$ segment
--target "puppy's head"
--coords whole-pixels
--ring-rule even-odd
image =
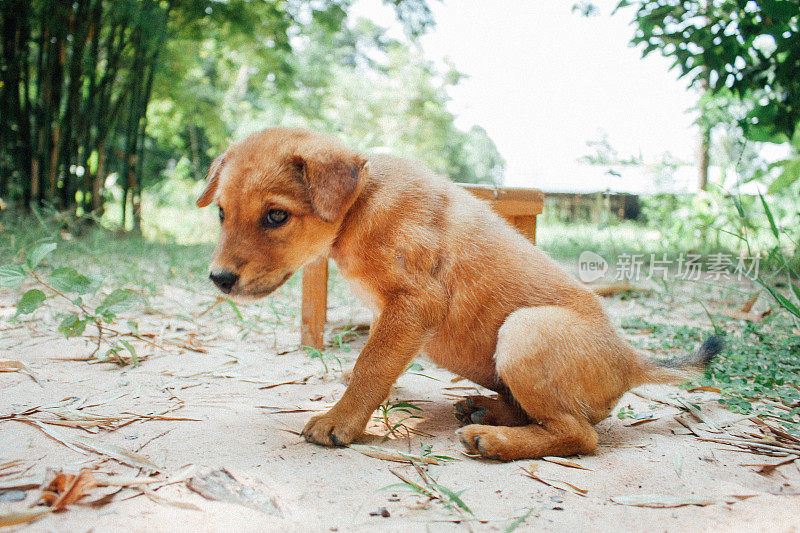
[[[221,227],[220,237],[210,265],[210,277],[221,291],[240,300],[248,300],[266,296],[284,283],[300,267],[327,252],[335,239],[345,215],[363,187],[368,171],[365,159],[324,135],[304,130],[273,128],[254,134],[233,145],[213,162],[209,170],[206,189],[196,203],[201,208],[214,202],[218,205]]]

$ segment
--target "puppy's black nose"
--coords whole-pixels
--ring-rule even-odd
[[[239,276],[229,271],[222,271],[220,272],[210,272],[210,278],[218,287],[222,292],[226,294],[230,293],[232,288],[238,280]]]

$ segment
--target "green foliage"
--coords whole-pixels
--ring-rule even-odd
[[[777,409],[769,405],[760,407],[758,411],[765,411],[776,417],[795,434],[800,435],[800,354],[800,337],[748,323],[739,335],[729,337],[728,341],[731,346],[712,362],[705,378],[699,383],[720,387],[723,397],[721,402],[733,411],[749,414],[757,410],[753,402],[765,398],[786,407]]]
[[[670,0],[622,0],[616,9],[633,7],[635,31],[632,43],[643,46],[643,56],[656,51],[673,60],[672,66],[698,84],[705,84],[713,91],[729,90],[739,97],[752,100],[754,105],[747,115],[744,127],[747,138],[759,141],[784,142],[792,138],[800,120],[800,78],[796,75],[800,67],[800,0],[764,0],[756,3],[733,0],[693,0],[678,2]]]
[[[513,521],[505,528],[504,533],[511,533],[525,523],[531,515],[535,512],[535,508],[530,508],[524,513]]]
[[[24,206],[52,205],[66,212],[141,232],[148,206],[143,192],[169,177],[200,180],[211,159],[231,142],[257,129],[276,124],[311,126],[339,135],[347,130],[347,142],[364,149],[393,147],[403,154],[420,156],[438,171],[463,181],[497,182],[504,163],[485,131],[475,127],[465,132],[455,127],[453,117],[446,109],[446,89],[461,77],[455,71],[440,73],[410,49],[410,44],[435,24],[427,0],[387,0],[406,31],[407,40],[388,39],[385,30],[367,21],[348,18],[351,0],[292,0],[164,2],[155,0],[81,0],[53,5],[43,1],[7,0],[0,9],[4,34],[16,36],[3,45],[0,67],[0,196]]]
[[[756,323],[746,322],[739,332],[726,335],[726,348],[712,361],[703,377],[697,382],[701,385],[720,387],[722,397],[719,402],[735,412],[750,413],[756,410],[754,403],[763,399],[777,402],[781,407],[774,408],[769,405],[762,405],[758,410],[779,418],[788,428],[800,435],[800,346],[800,337],[791,334],[784,323]],[[689,353],[712,333],[696,327],[677,326],[655,322],[636,317],[623,321],[622,327],[627,330],[648,332],[647,337],[634,337],[633,342],[658,354],[666,352]],[[636,417],[635,413],[628,407],[622,407],[618,414],[619,418]],[[727,323],[734,319],[720,315],[719,319]]]
[[[800,0],[741,1],[737,0],[693,0],[678,2],[671,0],[621,0],[616,10],[632,8],[635,31],[631,43],[643,46],[642,55],[646,56],[656,51],[673,61],[672,67],[691,79],[691,83],[709,91],[700,98],[698,123],[704,131],[717,138],[712,155],[715,164],[725,171],[733,164],[745,179],[775,178],[770,187],[770,193],[778,192],[800,179],[800,75]],[[745,139],[751,143],[790,143],[793,155],[766,168],[759,158],[757,147],[748,144]]]
[[[87,277],[79,273],[73,267],[60,267],[51,273],[49,281],[50,285],[55,289],[62,292],[67,292],[80,294],[84,294],[90,291],[92,284],[91,280]]]
[[[45,243],[37,246],[28,254],[27,261],[27,265],[29,269],[34,269],[41,263],[44,258],[55,250],[57,246],[55,243]]]
[[[800,244],[788,230],[778,225],[772,209],[763,195],[759,193],[760,202],[769,225],[774,241],[768,257],[777,268],[777,273],[769,278],[760,273],[754,274],[750,279],[763,287],[777,302],[781,308],[793,316],[796,324],[800,324],[800,289],[795,285],[795,281],[800,279],[800,268],[796,268],[793,264],[799,252]],[[738,235],[748,249],[752,248],[749,236],[746,230],[746,225],[752,215],[747,211],[741,208],[741,204],[737,204],[737,211],[741,218],[742,229],[738,230]],[[774,277],[781,274],[785,275],[786,285],[792,289],[793,294],[786,297],[779,289]],[[794,247],[794,255],[783,246],[782,237],[791,242]],[[796,301],[790,300],[793,296]]]
[[[109,322],[115,318],[119,314],[129,309],[138,299],[138,295],[133,291],[125,289],[116,289],[104,298],[101,304],[96,308],[95,312],[100,315]]]
[[[424,458],[434,458],[438,460],[445,461],[458,461],[460,460],[450,456],[436,453],[435,454],[430,444],[426,444],[421,442],[420,445],[420,463],[425,464]]]
[[[424,369],[422,365],[417,362],[412,362],[405,368],[404,374],[416,375],[427,378],[432,380],[439,381],[439,379],[428,375],[422,372]]]
[[[59,332],[64,334],[65,338],[69,338],[82,335],[88,323],[88,318],[82,318],[76,314],[70,314],[65,316],[59,325],[58,330]]]
[[[635,418],[636,413],[629,404],[620,408],[617,413],[617,418],[622,419],[631,418]]]
[[[32,289],[25,292],[17,304],[17,315],[32,313],[42,305],[46,299],[46,295],[40,289]]]
[[[732,228],[738,225],[740,218],[732,207],[730,197],[722,190],[713,187],[706,191],[701,191],[695,194],[665,194],[649,196],[642,199],[642,213],[645,225],[658,229],[664,237],[664,243],[669,247],[685,250],[692,249],[706,251],[724,249],[735,250],[739,244],[737,239],[728,235]],[[744,197],[740,200],[748,205],[752,205],[755,200],[751,197]],[[748,221],[748,229],[755,230],[756,220]]]
[[[796,157],[780,161],[773,164],[773,168],[780,168],[780,173],[776,179],[769,185],[768,193],[773,194],[783,191],[800,179],[800,155],[797,155]]]
[[[41,307],[50,299],[58,299],[67,304],[67,312],[63,314],[57,329],[66,339],[84,335],[88,324],[94,325],[97,331],[97,343],[92,358],[100,351],[104,337],[109,343],[109,348],[99,356],[100,360],[114,360],[123,364],[138,364],[139,358],[130,342],[120,337],[126,334],[144,340],[133,327],[133,333],[123,333],[111,326],[119,316],[142,298],[136,292],[126,289],[116,289],[106,296],[94,307],[82,298],[86,295],[89,300],[95,300],[98,284],[71,267],[61,267],[54,269],[47,277],[40,269],[42,261],[58,247],[54,242],[36,245],[27,255],[26,269],[19,265],[4,265],[0,267],[0,279],[4,287],[17,287],[27,280],[39,286],[25,291],[17,303],[17,316],[31,314]],[[119,354],[126,350],[131,357],[127,360]]]
[[[193,176],[197,179],[212,157],[224,149],[228,142],[270,125],[309,127],[333,134],[349,145],[364,151],[386,152],[421,160],[439,173],[462,182],[500,183],[505,163],[484,129],[475,126],[464,132],[455,126],[455,117],[447,110],[448,88],[458,83],[462,75],[452,68],[442,73],[416,49],[404,42],[386,36],[386,30],[367,20],[343,19],[332,26],[313,17],[302,29],[303,39],[297,39],[290,54],[285,55],[286,71],[281,74],[258,66],[260,62],[222,40],[204,42],[198,51],[201,61],[190,55],[192,74],[177,85],[171,81],[162,88],[157,87],[150,122],[154,131],[163,131],[171,140],[164,148],[164,155],[175,158],[188,157]],[[199,85],[208,95],[208,101],[196,99]],[[182,47],[174,52],[182,57],[187,53]],[[185,125],[195,123],[187,133]],[[176,116],[188,119],[176,121]]]
[[[18,265],[4,265],[0,267],[0,288],[11,288],[16,287],[25,279],[26,275],[22,267]]]

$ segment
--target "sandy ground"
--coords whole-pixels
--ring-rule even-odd
[[[67,440],[78,435],[138,452],[159,467],[158,480],[150,497],[133,488],[123,488],[108,502],[92,506],[81,503],[18,528],[36,531],[447,531],[451,530],[502,531],[527,512],[529,516],[517,531],[800,531],[800,471],[795,462],[764,475],[748,464],[776,463],[781,459],[735,451],[724,445],[701,441],[675,419],[680,415],[702,433],[709,428],[672,405],[678,395],[701,406],[705,415],[721,426],[736,416],[718,406],[714,392],[687,392],[671,386],[647,387],[626,395],[620,403],[636,413],[652,413],[655,420],[637,425],[613,415],[598,425],[600,445],[595,455],[570,459],[584,470],[540,460],[500,464],[462,456],[451,407],[456,396],[477,393],[468,381],[452,381],[453,375],[422,359],[423,376],[407,373],[401,377],[391,399],[413,403],[424,409],[407,425],[419,433],[408,438],[382,438],[387,429],[376,419],[361,442],[419,455],[421,442],[432,447],[433,452],[459,459],[428,466],[427,474],[449,489],[458,491],[474,517],[400,487],[384,488],[400,481],[391,471],[419,483],[419,473],[409,464],[385,461],[346,448],[328,449],[307,444],[296,434],[310,416],[331,406],[345,390],[338,364],[331,355],[325,359],[332,371],[325,373],[321,361],[297,350],[297,319],[292,316],[273,329],[259,325],[245,337],[224,304],[198,317],[214,298],[209,286],[197,292],[165,286],[138,317],[140,332],[152,332],[161,349],[136,341],[140,355],[150,355],[135,368],[70,360],[88,355],[93,347],[82,339],[64,340],[53,333],[56,316],[44,309],[19,324],[0,320],[0,357],[25,363],[39,382],[21,372],[0,373],[0,417],[37,407],[51,409],[29,415],[30,420],[57,420],[53,412],[133,417],[134,422],[117,427],[84,429],[0,419],[0,463],[18,459],[27,471],[0,477],[0,487],[20,478],[42,479],[48,468],[75,472],[83,466],[126,476],[150,474],[96,453],[72,449],[44,433],[43,427]],[[257,510],[234,503],[212,501],[189,489],[186,481],[223,467],[268,505]],[[332,297],[332,326],[369,319],[350,297]],[[637,507],[614,502],[634,494],[650,500],[698,498],[716,503],[670,508]],[[0,493],[0,515],[24,508],[36,501],[39,491]],[[652,314],[654,310],[638,301],[610,300],[609,311],[616,319],[630,313]],[[332,352],[347,368],[363,345],[363,336]],[[0,292],[0,319],[13,315],[13,293]],[[283,290],[284,312],[297,300],[296,285]],[[696,324],[698,319],[675,304],[674,318]],[[190,418],[197,421],[148,419],[124,413]],[[97,487],[82,502],[95,500],[113,491]],[[725,431],[745,431],[753,423],[738,420]],[[270,315],[269,306],[247,312],[246,318]],[[523,475],[534,464],[535,474],[557,488]]]

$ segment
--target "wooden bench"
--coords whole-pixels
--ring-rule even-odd
[[[492,208],[522,234],[535,243],[536,229],[536,217],[543,212],[544,195],[541,191],[533,189],[498,187],[470,184],[459,184],[477,197],[489,203]],[[302,276],[302,303],[301,344],[322,350],[324,343],[324,329],[327,317],[328,258],[320,258],[304,267]]]

